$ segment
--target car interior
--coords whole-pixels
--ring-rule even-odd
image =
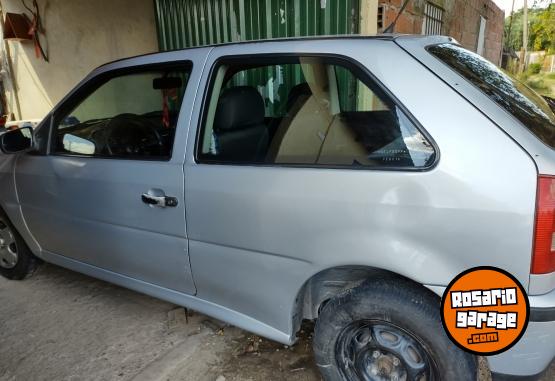
[[[370,88],[356,72],[347,67],[315,57],[300,57],[278,64],[243,62],[220,66],[213,81],[200,142],[200,160],[211,162],[245,164],[304,165],[352,167],[424,167],[434,160],[434,148],[396,105],[378,90]],[[113,78],[97,88],[60,121],[57,130],[56,153],[121,158],[166,160],[170,158],[182,100],[186,83],[183,73],[163,72],[147,72]]]
[[[170,159],[180,108],[185,88],[184,76],[177,76],[170,73],[146,73],[139,75],[117,78],[102,85],[62,120],[58,126],[56,152],[61,153],[123,158]],[[141,96],[137,97],[137,91],[142,91]]]
[[[201,159],[209,161],[235,163],[320,165],[341,166],[415,166],[414,153],[426,156],[427,163],[433,157],[433,148],[407,118],[399,118],[399,111],[392,102],[382,100],[348,69],[328,63],[318,58],[300,58],[294,63],[281,66],[248,64],[222,65],[215,78],[203,133]],[[289,76],[299,78],[288,83],[282,72],[294,73]],[[276,86],[285,95],[282,99],[275,96]],[[407,141],[412,142],[412,147],[407,147]]]

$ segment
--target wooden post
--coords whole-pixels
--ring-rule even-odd
[[[524,0],[523,17],[523,46],[522,51],[523,49],[522,73],[526,70],[526,62],[528,50],[528,5],[527,7],[528,1]]]

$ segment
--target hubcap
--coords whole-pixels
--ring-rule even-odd
[[[359,321],[351,324],[341,334],[336,344],[336,356],[338,364],[345,378],[349,380],[374,381],[433,381],[438,379],[436,367],[429,353],[423,345],[411,334],[391,323],[383,321]]]
[[[7,269],[14,268],[17,264],[18,260],[17,247],[13,233],[7,224],[0,217],[0,267]]]

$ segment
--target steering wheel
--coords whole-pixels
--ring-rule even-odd
[[[128,113],[119,115],[111,119],[107,124],[105,128],[107,132],[105,146],[107,151],[110,156],[148,156],[153,154],[158,155],[163,151],[164,143],[155,125],[148,119],[142,116]]]

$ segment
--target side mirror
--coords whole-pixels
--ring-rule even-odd
[[[33,147],[33,127],[24,127],[19,129],[6,132],[0,135],[0,149],[3,153],[8,154],[13,154],[21,152],[30,151]]]

